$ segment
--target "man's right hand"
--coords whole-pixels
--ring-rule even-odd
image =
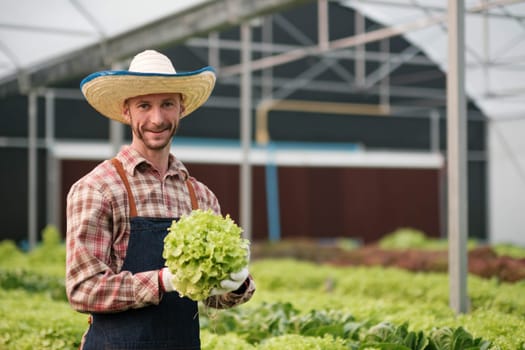
[[[170,270],[166,267],[163,267],[159,272],[159,280],[160,286],[163,292],[171,292],[175,291],[175,288],[172,282],[173,280],[173,276]]]

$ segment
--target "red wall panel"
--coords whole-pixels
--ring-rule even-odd
[[[318,238],[350,237],[367,242],[374,241],[401,227],[413,227],[421,230],[431,236],[439,236],[441,231],[440,212],[440,173],[438,169],[380,168],[354,168],[280,167],[278,171],[281,238],[303,237]],[[237,223],[239,219],[239,165],[216,165],[186,163],[190,174],[206,184],[219,198],[223,214],[229,214]],[[263,240],[268,238],[268,231],[264,166],[254,166],[252,170],[253,199],[252,216],[252,240]],[[64,215],[62,231],[65,231],[65,197],[69,188],[74,182],[98,163],[98,161],[76,161],[68,160],[62,162],[63,210]]]

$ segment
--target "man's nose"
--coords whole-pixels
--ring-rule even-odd
[[[161,124],[163,121],[162,111],[160,107],[161,106],[153,106],[151,109],[149,118],[152,123],[157,124]]]

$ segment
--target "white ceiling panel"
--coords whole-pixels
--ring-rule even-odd
[[[466,5],[465,32],[466,86],[467,93],[489,117],[508,117],[525,114],[525,65],[522,63],[525,57],[525,3],[521,1],[487,0],[467,0]],[[446,25],[446,0],[370,0],[366,1],[352,0],[342,0],[342,4],[354,8],[373,20],[385,26],[398,26],[417,21],[424,21],[435,16],[442,16],[443,21],[437,24],[408,32],[404,36],[435,62],[445,71],[447,66],[448,35]],[[503,105],[498,107],[498,100]]]
[[[48,0],[44,1],[36,0],[3,0],[1,5],[0,18],[0,82],[4,78],[25,70],[30,70],[42,63],[104,40],[104,39],[118,35],[205,2],[204,0],[179,0],[175,1],[157,0],[142,1],[138,0]]]

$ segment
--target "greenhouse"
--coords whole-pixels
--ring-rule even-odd
[[[190,77],[213,71],[212,92],[188,118],[181,119],[164,150],[182,162],[196,189],[187,188],[192,210],[206,206],[233,220],[249,247],[249,278],[257,290],[245,304],[222,310],[197,301],[201,349],[525,349],[525,310],[521,296],[525,293],[525,224],[524,147],[523,56],[525,52],[524,2],[519,0],[421,0],[276,0],[110,1],[5,1],[0,17],[0,150],[5,160],[1,177],[4,200],[0,214],[4,227],[0,234],[0,349],[78,349],[96,310],[75,306],[74,293],[84,282],[72,287],[70,270],[81,228],[72,226],[71,194],[81,178],[139,141],[138,131],[97,111],[85,93],[90,82],[113,73],[87,76],[95,72],[110,71],[125,77],[141,51],[154,50],[177,66],[175,76]],[[118,278],[134,271],[121,268],[121,237],[113,238],[100,275]],[[127,191],[132,222],[131,202],[140,209],[157,200],[152,189]],[[167,211],[177,212],[179,196],[170,196],[161,184]],[[204,278],[208,264],[199,259],[194,278]],[[192,238],[185,248],[170,246],[179,254],[188,253],[198,238]],[[167,291],[161,272],[158,278],[158,296]],[[167,252],[165,271],[176,272]],[[120,223],[115,210],[110,225]],[[181,95],[181,104],[190,103],[187,95]]]

